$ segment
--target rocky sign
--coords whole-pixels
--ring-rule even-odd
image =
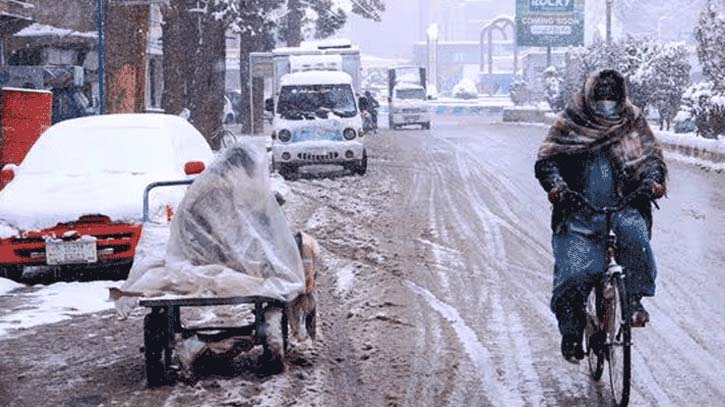
[[[579,46],[584,44],[584,14],[585,0],[517,0],[516,9],[516,26],[517,44],[521,46],[554,47]]]

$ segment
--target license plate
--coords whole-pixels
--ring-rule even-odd
[[[420,116],[416,115],[414,116],[406,116],[405,119],[408,122],[416,122],[420,120]]]
[[[46,244],[46,261],[48,265],[59,265],[82,264],[96,263],[98,261],[97,252],[97,246],[95,241],[48,241]]]

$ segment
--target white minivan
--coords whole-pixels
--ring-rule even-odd
[[[367,154],[362,140],[363,136],[361,115],[358,106],[351,76],[342,71],[307,71],[287,74],[282,77],[278,93],[275,95],[272,143],[273,169],[286,178],[295,175],[300,167],[312,165],[340,165],[357,175],[365,175],[367,168]]]

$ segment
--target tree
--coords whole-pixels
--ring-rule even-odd
[[[608,45],[603,42],[598,42],[586,48],[575,48],[568,53],[565,66],[561,91],[563,100],[568,102],[574,94],[581,92],[583,85],[588,77],[595,71],[603,69],[615,69],[623,75],[626,81],[628,89],[628,97],[632,103],[646,111],[653,102],[651,88],[653,82],[650,69],[658,53],[658,45],[646,38],[639,38],[629,37],[621,41]]]
[[[112,113],[145,112],[146,56],[147,42],[149,26],[149,6],[135,6],[115,5],[106,0],[104,5],[106,12],[104,18],[107,57],[105,63],[106,97],[106,113]]]
[[[299,46],[304,37],[322,39],[332,35],[345,25],[348,15],[352,13],[376,21],[380,21],[385,8],[384,0],[318,0],[314,1],[296,0],[287,0],[287,13],[282,20],[281,29],[279,33],[280,38],[292,47]]]
[[[712,1],[708,0],[698,22],[695,32],[698,57],[703,69],[707,82],[695,85],[688,92],[683,108],[687,109],[694,118],[698,134],[707,138],[716,138],[725,134],[725,50],[722,45],[725,41],[725,18]]]
[[[690,85],[690,75],[691,67],[688,61],[689,54],[684,44],[667,43],[659,47],[657,54],[650,65],[652,72],[652,80],[649,88],[652,93],[651,99],[660,116],[660,130],[670,130],[671,124],[680,107],[684,93]]]
[[[695,30],[695,34],[697,42],[697,53],[703,69],[703,73],[708,80],[712,82],[716,90],[721,91],[725,91],[725,46],[725,18],[718,10],[717,6],[710,0],[708,1],[701,15]]]
[[[163,107],[167,113],[178,114],[187,108],[190,113],[190,121],[205,137],[213,149],[220,148],[220,140],[214,138],[215,132],[222,124],[223,103],[225,84],[225,32],[228,26],[236,21],[234,17],[240,12],[236,0],[170,0],[168,5],[163,8],[164,21],[163,30],[164,56],[164,82]]]
[[[240,57],[241,113],[242,133],[247,134],[252,133],[251,112],[252,106],[251,104],[252,88],[250,81],[250,72],[249,57],[252,52],[269,51],[274,47],[274,31],[276,24],[272,13],[281,6],[284,0],[241,0],[239,4],[241,12],[238,16],[234,28],[240,35]]]
[[[566,102],[563,97],[562,88],[563,77],[559,74],[559,70],[551,65],[543,73],[545,99],[548,103],[551,109],[555,112],[559,112],[564,110]]]

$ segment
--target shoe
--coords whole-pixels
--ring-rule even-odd
[[[577,365],[579,361],[584,359],[584,351],[582,347],[582,335],[563,335],[562,339],[561,348],[562,355],[566,361]]]
[[[650,320],[649,314],[643,306],[641,302],[641,297],[637,297],[632,300],[631,305],[631,327],[645,327]]]

